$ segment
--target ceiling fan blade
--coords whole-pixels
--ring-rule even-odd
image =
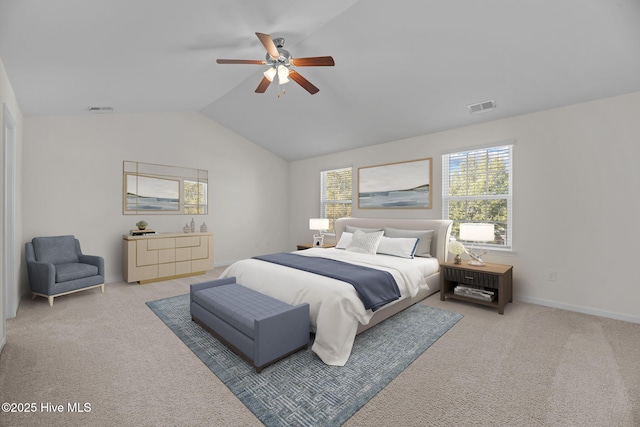
[[[316,87],[306,79],[297,72],[293,70],[290,70],[289,74],[289,78],[293,79],[293,80],[301,86],[311,94],[315,94],[320,90]]]
[[[270,85],[271,81],[265,77],[264,76],[262,80],[256,89],[255,92],[258,93],[264,93]]]
[[[334,66],[335,62],[331,56],[322,56],[320,57],[294,58],[290,62],[295,66],[301,67],[308,66]]]
[[[272,39],[270,35],[262,33],[259,33],[255,33],[271,57],[275,59],[279,58],[280,54]]]
[[[266,64],[266,62],[262,60],[254,60],[232,59],[218,59],[215,61],[219,64],[252,64],[261,65]]]

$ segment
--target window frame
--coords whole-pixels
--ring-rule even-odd
[[[328,215],[328,205],[335,204],[348,205],[349,207],[348,211],[352,213],[353,205],[353,166],[349,166],[343,167],[320,171],[320,218],[328,218],[330,221],[330,228],[323,234],[328,235],[335,235],[334,221],[339,218],[334,218]],[[337,172],[348,171],[351,173],[351,184],[349,190],[351,198],[347,199],[331,199],[327,197],[328,190],[327,186],[328,174],[333,172]]]
[[[513,210],[513,191],[514,153],[515,141],[511,140],[494,144],[462,149],[444,153],[442,156],[442,217],[445,219],[450,219],[450,203],[460,201],[477,201],[506,200],[506,235],[505,244],[467,242],[483,249],[495,251],[512,252],[514,248],[513,223],[514,219]],[[484,151],[488,154],[492,150],[504,149],[508,148],[508,164],[506,168],[508,175],[508,180],[507,193],[499,194],[489,194],[473,195],[453,196],[449,195],[451,178],[450,169],[450,158],[454,155],[467,155]],[[467,190],[469,184],[468,177],[473,173],[467,173]],[[495,223],[495,221],[486,220],[483,222]],[[454,220],[454,229],[457,222],[463,222]],[[488,168],[485,174],[489,175]],[[452,238],[456,238],[455,237],[452,231]]]

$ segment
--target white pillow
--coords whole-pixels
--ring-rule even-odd
[[[337,249],[346,249],[352,239],[353,233],[345,232],[343,232],[338,242],[335,247]]]
[[[415,256],[422,257],[431,257],[431,242],[434,234],[434,230],[412,230],[400,229],[385,227],[384,232],[385,236],[396,238],[419,238],[418,246],[415,252]]]
[[[345,229],[346,232],[354,233],[356,230],[360,230],[366,233],[368,232],[379,231],[383,231],[383,229],[381,228],[368,228],[358,227],[350,225],[347,225]]]
[[[413,259],[419,240],[418,238],[391,238],[383,236],[378,247],[377,252],[379,254],[389,255]]]
[[[379,244],[384,232],[382,231],[378,231],[367,233],[360,230],[356,230],[353,234],[351,241],[346,248],[347,251],[372,254],[376,254]]]

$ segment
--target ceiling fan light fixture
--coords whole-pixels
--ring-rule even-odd
[[[289,69],[283,65],[282,64],[278,66],[277,74],[278,73],[279,84],[285,84],[289,82],[288,75],[289,77]]]
[[[277,72],[276,68],[272,67],[271,67],[263,73],[266,79],[267,78],[271,83]]]

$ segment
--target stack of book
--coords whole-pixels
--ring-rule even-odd
[[[458,284],[454,289],[454,294],[467,297],[481,300],[486,301],[492,301],[495,299],[495,295],[493,291],[490,291],[480,288],[462,285]]]
[[[132,236],[140,236],[153,234],[157,234],[157,232],[153,230],[148,229],[142,230],[137,229],[135,230],[130,230],[130,233],[128,233]]]

